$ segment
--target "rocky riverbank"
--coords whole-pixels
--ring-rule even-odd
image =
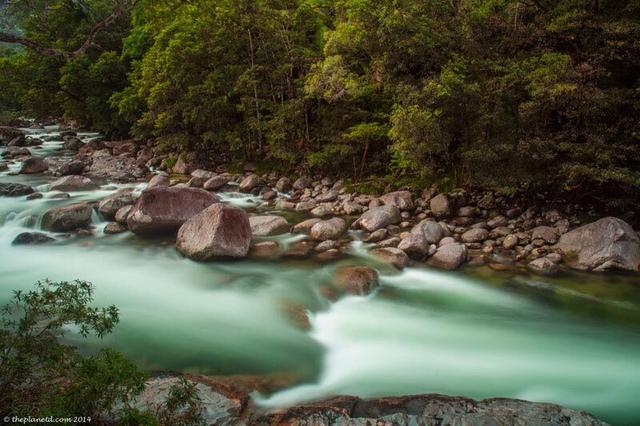
[[[62,177],[50,185],[49,191],[73,192],[95,189],[98,182],[133,182],[151,176],[147,191],[138,199],[129,191],[122,191],[108,197],[97,206],[72,206],[48,211],[45,229],[66,232],[90,228],[91,207],[113,222],[104,229],[108,233],[133,232],[141,235],[178,234],[177,249],[196,260],[249,256],[269,258],[314,256],[322,260],[338,259],[354,240],[366,242],[372,255],[401,269],[409,265],[426,265],[447,270],[457,269],[463,265],[487,265],[497,271],[523,267],[538,274],[555,274],[566,268],[598,271],[619,270],[638,272],[640,268],[640,239],[632,227],[621,219],[608,217],[584,226],[574,208],[548,209],[509,204],[510,200],[490,192],[473,192],[458,190],[448,193],[438,193],[435,187],[426,188],[420,195],[401,190],[377,196],[348,191],[344,181],[325,177],[281,177],[273,173],[260,176],[251,171],[240,174],[228,173],[223,165],[214,171],[200,168],[181,157],[168,173],[162,171],[150,172],[155,166],[166,170],[165,163],[151,145],[134,141],[102,141],[99,137],[83,144],[72,130],[61,132],[65,149],[75,153],[73,160],[57,163],[31,154],[43,142],[17,129],[3,128],[0,134],[7,145],[3,156],[10,161],[21,163],[19,174],[50,173]],[[295,224],[281,215],[257,216],[211,206],[220,200],[214,193],[219,191],[247,193],[260,198],[263,207],[301,217]],[[37,198],[42,196],[29,187],[4,183],[0,189],[3,195]],[[309,236],[285,248],[267,238],[290,232]]]
[[[467,398],[432,394],[366,399],[349,396],[340,396],[329,399],[278,410],[265,409],[253,403],[249,393],[269,391],[278,386],[274,379],[249,377],[221,378],[198,376],[185,376],[187,380],[195,384],[201,403],[201,412],[207,424],[218,425],[292,426],[297,425],[378,425],[382,426],[425,425],[465,425],[472,426],[489,425],[512,426],[516,425],[559,426],[579,425],[584,426],[607,425],[587,413],[565,408],[552,404],[530,402],[512,399],[498,398],[479,401]],[[167,376],[150,379],[143,393],[134,404],[137,408],[151,410],[161,405],[167,397],[169,388],[178,381],[180,377]]]

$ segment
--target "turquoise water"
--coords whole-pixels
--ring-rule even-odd
[[[41,215],[51,206],[99,199],[119,188],[107,183],[98,191],[73,194],[72,200],[48,200],[47,177],[9,176],[2,172],[0,182],[27,182],[45,191],[45,199],[0,198],[0,302],[7,302],[12,289],[27,289],[38,279],[70,280],[78,278],[95,283],[97,305],[114,304],[121,309],[121,321],[115,333],[102,341],[76,342],[87,352],[103,345],[116,347],[148,370],[170,370],[209,374],[294,374],[297,383],[275,394],[256,397],[260,405],[281,406],[337,394],[376,396],[434,392],[478,398],[509,397],[551,402],[589,411],[614,424],[640,424],[640,284],[637,275],[568,274],[555,278],[537,277],[520,270],[498,272],[485,268],[469,268],[457,273],[445,273],[418,266],[399,273],[369,258],[363,245],[354,243],[349,255],[336,262],[282,260],[198,263],[183,258],[168,240],[143,240],[128,233],[115,236],[103,235],[101,218],[95,215],[96,233],[90,237],[74,237],[44,246],[16,247],[9,244],[18,233],[35,228]],[[381,289],[367,297],[342,297],[333,303],[323,296],[323,286],[330,282],[333,270],[343,264],[371,264],[381,272]],[[300,330],[287,312],[293,304],[309,311],[311,330]],[[231,193],[222,195],[226,201],[253,211],[262,210],[257,199]],[[45,155],[60,156],[60,143],[47,143]],[[298,238],[287,234],[279,239],[284,245]],[[131,185],[141,191],[145,185]]]

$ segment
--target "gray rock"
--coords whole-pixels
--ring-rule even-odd
[[[347,229],[347,225],[344,219],[338,217],[327,220],[319,221],[310,228],[310,237],[315,240],[319,241],[334,240],[338,239]]]
[[[435,267],[448,270],[453,270],[458,268],[467,258],[467,251],[464,245],[457,243],[451,243],[439,247],[435,254],[430,258],[430,264]]]
[[[513,249],[519,243],[519,239],[517,235],[513,234],[512,234],[505,236],[503,243],[503,247],[506,249]]]
[[[276,186],[277,191],[282,192],[280,193],[285,193],[291,190],[292,187],[290,178],[285,177],[281,177],[277,182],[275,188]]]
[[[330,216],[333,214],[333,210],[331,206],[327,205],[320,205],[311,210],[310,212],[313,216],[318,217],[323,217]]]
[[[304,233],[308,234],[313,226],[318,223],[322,220],[318,218],[312,218],[299,223],[294,226],[292,230],[293,233]]]
[[[147,189],[149,189],[157,187],[168,187],[170,184],[170,178],[166,175],[162,174],[158,174],[154,176],[153,176],[149,182],[146,188]]]
[[[34,189],[28,185],[16,183],[0,183],[0,195],[4,196],[15,197],[27,195],[34,193]]]
[[[242,192],[250,192],[255,188],[261,184],[261,178],[254,174],[252,174],[243,179],[239,186],[239,190]]]
[[[616,270],[640,271],[640,238],[630,225],[620,219],[612,217],[607,217],[590,224],[583,226],[563,235],[556,247],[562,250],[565,254],[565,261],[568,265],[578,269],[583,269],[599,271]]]
[[[210,191],[215,191],[221,188],[229,182],[229,176],[219,175],[211,178],[204,183],[203,188]]]
[[[58,232],[66,232],[75,230],[81,228],[87,228],[91,223],[93,209],[91,205],[83,203],[64,207],[53,208],[49,210],[43,215],[42,222],[42,227],[47,230]]]
[[[133,207],[133,205],[126,205],[118,210],[115,215],[115,221],[123,225],[127,225],[127,219],[130,212]]]
[[[334,190],[330,190],[330,191],[321,194],[316,197],[315,200],[320,203],[329,202],[335,201],[338,197],[338,193]]]
[[[547,226],[540,226],[535,228],[531,231],[532,239],[540,239],[544,240],[547,244],[555,244],[558,240],[559,236],[557,232],[554,228]]]
[[[539,258],[532,261],[528,264],[528,268],[533,271],[539,274],[546,275],[551,275],[557,273],[559,269],[558,265],[548,258],[544,257],[545,258]]]
[[[295,210],[301,212],[309,212],[314,209],[317,205],[317,203],[313,200],[310,200],[306,201],[302,201],[296,204]]]
[[[35,156],[32,156],[24,160],[21,167],[20,174],[35,174],[44,172],[48,170],[49,166],[47,160],[43,158]]]
[[[420,233],[415,233],[417,234],[412,234],[401,241],[397,248],[404,251],[408,256],[414,259],[418,260],[422,259],[428,255],[429,249],[429,242],[425,239],[424,235]]]
[[[505,217],[500,215],[493,218],[486,222],[488,227],[493,229],[494,228],[503,227],[508,225],[508,219]]]
[[[254,236],[271,236],[283,234],[289,232],[290,228],[290,225],[287,220],[283,217],[275,215],[264,215],[262,216],[250,216],[249,221],[253,237]]]
[[[37,245],[55,241],[55,239],[46,234],[38,232],[23,232],[15,237],[11,245]]]
[[[430,208],[434,216],[438,218],[444,218],[450,216],[451,212],[451,204],[449,198],[444,194],[439,194],[430,200]]]
[[[100,187],[89,178],[83,176],[75,175],[71,175],[69,176],[65,176],[53,182],[49,185],[49,190],[52,191],[71,192],[96,190]]]
[[[437,244],[444,236],[445,232],[442,226],[438,223],[428,220],[423,220],[412,229],[411,234],[421,234],[425,239],[427,243],[432,244]]]
[[[311,180],[307,177],[304,176],[299,178],[294,182],[292,186],[294,190],[303,190],[311,185]]]
[[[131,188],[124,188],[104,198],[98,205],[98,211],[106,218],[110,220],[115,218],[116,213],[122,208],[126,206],[132,205],[136,202]]]
[[[463,242],[468,243],[474,243],[481,242],[489,238],[489,233],[486,229],[482,228],[474,228],[476,229],[471,229],[462,234],[461,238]]]
[[[84,162],[77,160],[71,160],[60,165],[57,170],[57,173],[63,176],[76,175],[81,175],[83,172],[86,166]]]
[[[353,201],[345,200],[342,205],[342,208],[345,213],[345,214],[350,215],[362,213],[363,209],[363,206]]]
[[[194,170],[191,174],[192,177],[201,179],[204,181],[206,181],[212,178],[217,175],[214,172],[201,169],[196,169],[198,170]]]
[[[396,191],[382,195],[379,199],[386,205],[396,206],[399,210],[404,211],[413,210],[414,205],[411,192],[407,191]]]
[[[122,233],[127,231],[127,227],[120,223],[113,222],[107,224],[104,229],[103,232],[108,235],[113,235]]]
[[[251,241],[251,228],[247,214],[243,210],[230,207],[220,203],[216,203],[187,220],[179,229],[176,242],[177,249],[186,256],[195,260],[204,261],[213,259],[236,258],[243,258],[247,256]]]
[[[381,206],[379,207],[373,208],[363,214],[357,221],[360,227],[367,231],[372,232],[382,228],[400,223],[401,219],[400,212],[398,208],[394,206]]]
[[[408,265],[409,261],[409,257],[404,251],[394,247],[386,247],[382,248],[376,248],[368,252],[377,259],[385,263],[389,263],[398,269],[404,269]]]

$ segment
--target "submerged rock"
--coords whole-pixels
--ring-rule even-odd
[[[66,232],[75,230],[81,228],[86,228],[91,224],[91,220],[93,209],[91,205],[83,203],[69,206],[54,208],[47,211],[44,215],[42,221],[42,227],[48,230],[58,232]]]
[[[129,213],[127,220],[129,229],[137,234],[142,235],[165,234],[175,232],[188,220],[213,204],[219,201],[218,197],[204,190],[196,188],[156,187],[143,192]]]
[[[409,262],[409,258],[407,254],[402,250],[398,248],[390,247],[385,247],[381,248],[376,248],[370,251],[370,254],[376,258],[381,261],[392,265],[398,269],[403,269],[407,266]]]
[[[640,238],[630,225],[620,219],[613,217],[607,217],[590,224],[583,226],[563,235],[556,247],[560,249],[566,254],[567,264],[575,268],[598,271],[616,270],[640,271]]]
[[[337,269],[333,276],[333,285],[337,288],[355,295],[367,295],[379,285],[378,278],[378,274],[375,269],[365,266],[344,266]]]
[[[55,239],[46,234],[38,232],[24,232],[15,237],[11,245],[35,245],[42,244],[50,242],[55,241]]]
[[[176,244],[178,250],[186,256],[196,260],[204,261],[213,259],[234,258],[242,258],[246,257],[250,247],[251,239],[251,228],[247,214],[243,210],[230,207],[217,202],[188,220],[179,228]]]

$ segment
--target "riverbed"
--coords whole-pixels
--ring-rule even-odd
[[[351,394],[365,397],[431,393],[468,396],[475,398],[504,397],[550,402],[588,411],[612,424],[639,424],[640,420],[640,282],[638,275],[567,273],[551,278],[516,269],[501,271],[469,266],[459,272],[443,272],[425,267],[412,267],[400,272],[369,257],[364,243],[354,241],[348,254],[336,261],[278,259],[199,263],[184,258],[169,239],[143,239],[132,234],[106,235],[101,231],[106,222],[95,212],[93,235],[60,237],[53,243],[36,246],[14,246],[10,243],[21,232],[35,230],[47,208],[100,199],[127,185],[142,192],[145,183],[117,184],[105,181],[99,190],[72,193],[70,199],[58,199],[47,187],[53,176],[8,175],[20,169],[18,163],[0,174],[0,182],[27,183],[44,193],[42,200],[0,197],[0,304],[10,299],[12,289],[28,289],[38,280],[88,280],[96,286],[95,305],[116,304],[122,319],[115,332],[101,341],[69,338],[89,353],[104,345],[118,349],[149,371],[174,371],[216,375],[255,374],[288,374],[296,378],[294,386],[271,395],[256,395],[257,402],[269,407],[283,406],[338,394]],[[338,266],[347,264],[368,264],[377,268],[381,276],[381,288],[367,297],[346,296],[330,302],[322,289]],[[261,205],[259,198],[231,192],[220,194],[224,201],[255,212],[285,213]],[[33,154],[55,158],[66,158],[56,127],[31,132],[53,137]],[[309,310],[310,330],[301,329],[289,316],[291,305]],[[285,245],[302,237],[286,234],[276,238]],[[88,133],[80,135],[85,141],[97,135]]]

